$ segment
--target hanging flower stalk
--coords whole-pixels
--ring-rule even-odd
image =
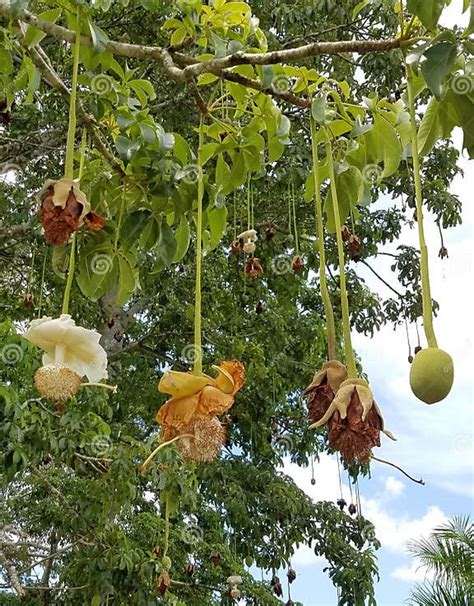
[[[185,459],[200,462],[208,462],[218,458],[227,433],[217,417],[230,409],[234,402],[235,395],[245,382],[245,373],[243,365],[237,361],[225,361],[221,365],[212,367],[218,372],[217,378],[203,374],[201,323],[202,228],[203,202],[204,188],[202,150],[204,143],[204,125],[202,115],[199,130],[197,215],[195,305],[194,330],[194,352],[195,358],[193,372],[183,372],[171,370],[164,373],[158,385],[159,392],[171,395],[170,399],[160,408],[156,416],[157,423],[162,427],[161,436],[161,444],[154,450],[139,469],[144,472],[156,454],[166,445],[175,443]],[[253,243],[256,238],[256,232],[252,230],[241,235]]]
[[[421,166],[418,145],[415,106],[415,96],[413,82],[413,73],[410,67],[406,64],[408,99],[411,129],[411,138],[417,219],[421,258],[422,308],[424,329],[428,345],[428,349],[423,349],[416,354],[410,370],[410,385],[415,396],[427,404],[432,404],[443,400],[449,393],[453,384],[454,374],[453,362],[451,356],[446,352],[438,347],[433,325],[433,318],[429,270],[428,250],[425,239],[423,219],[423,202],[421,176]]]
[[[312,166],[315,216],[319,255],[319,273],[321,294],[326,318],[326,331],[328,355],[329,361],[323,364],[322,368],[317,370],[310,385],[304,390],[303,395],[307,397],[309,419],[314,423],[318,422],[325,414],[342,382],[347,379],[347,368],[336,359],[336,340],[334,315],[326,280],[326,259],[324,243],[324,234],[322,204],[320,191],[321,185],[319,173],[319,165],[317,153],[317,136],[315,120],[310,113],[312,153]]]
[[[76,124],[76,106],[78,71],[80,48],[80,7],[77,11],[77,22],[76,39],[73,52],[73,68],[69,110],[69,118],[66,149],[64,178],[57,180],[47,180],[36,197],[39,204],[40,219],[43,226],[46,240],[50,245],[60,245],[67,242],[73,234],[72,248],[75,244],[74,232],[83,225],[88,229],[96,231],[101,229],[105,224],[105,219],[93,211],[84,193],[80,190],[78,181],[74,181],[74,147]]]
[[[329,429],[328,436],[329,446],[339,451],[343,459],[348,463],[355,461],[361,463],[367,463],[372,455],[372,448],[380,445],[380,431],[384,432],[390,439],[395,439],[392,434],[384,429],[384,422],[380,410],[366,381],[358,379],[354,354],[351,341],[349,309],[344,270],[345,262],[337,193],[333,160],[331,139],[325,129],[326,155],[328,164],[332,203],[336,232],[340,278],[341,303],[345,353],[348,378],[341,383],[333,399],[325,413],[321,418],[309,427],[318,429],[327,423]]]

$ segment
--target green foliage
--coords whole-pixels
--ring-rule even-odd
[[[404,86],[399,50],[361,56],[356,64],[345,55],[319,56],[286,65],[233,65],[231,82],[204,70],[188,88],[167,78],[162,68],[138,55],[126,60],[105,47],[109,39],[165,47],[175,44],[191,60],[221,58],[239,51],[258,52],[291,47],[302,41],[351,39],[356,26],[364,38],[381,39],[397,36],[399,21],[391,2],[260,2],[251,8],[244,2],[98,1],[81,5],[81,29],[92,45],[81,47],[78,96],[104,148],[88,137],[80,185],[94,210],[108,219],[103,231],[77,231],[77,263],[70,310],[77,324],[99,329],[108,355],[110,381],[118,385],[117,394],[83,387],[62,412],[37,395],[32,376],[41,363],[39,351],[19,336],[31,318],[59,314],[71,246],[49,248],[43,238],[33,198],[45,180],[62,176],[67,107],[34,65],[32,50],[43,48],[52,66],[69,87],[70,47],[30,25],[22,47],[15,24],[2,17],[0,33],[0,165],[9,177],[0,179],[0,281],[2,314],[9,319],[0,325],[2,513],[1,526],[8,529],[8,550],[27,596],[16,598],[2,591],[2,603],[77,605],[82,604],[230,605],[225,579],[232,573],[243,576],[242,594],[248,603],[269,606],[281,603],[272,593],[270,583],[244,565],[250,560],[268,576],[288,564],[298,545],[308,545],[327,560],[327,573],[340,594],[339,604],[374,604],[377,542],[370,521],[347,515],[329,502],[314,503],[280,470],[284,456],[303,466],[327,448],[326,434],[309,432],[300,393],[326,358],[324,315],[315,269],[318,263],[314,218],[308,107],[288,105],[268,94],[275,88],[311,102],[312,115],[332,136],[341,217],[360,238],[360,252],[347,256],[347,277],[353,329],[372,336],[385,322],[414,321],[421,316],[419,253],[400,242],[388,281],[398,279],[396,295],[383,300],[360,280],[360,269],[398,239],[404,226],[414,224],[408,115],[400,92]],[[194,256],[197,174],[198,97],[208,106],[204,126],[203,301],[204,368],[229,358],[243,361],[248,379],[225,420],[228,436],[221,460],[199,467],[183,460],[174,446],[159,452],[146,474],[138,470],[158,440],[155,412],[164,402],[155,385],[165,367],[189,370],[193,330],[195,265]],[[461,202],[447,190],[459,170],[449,137],[455,125],[463,127],[466,149],[473,154],[472,89],[463,92],[463,76],[472,77],[466,33],[444,32],[414,49],[419,104],[429,104],[420,121],[424,201],[443,229],[460,222]],[[322,136],[318,147],[325,208],[328,281],[340,334],[337,259],[327,166]],[[244,271],[245,257],[228,255],[228,244],[251,225],[258,229],[257,252],[264,274],[251,280]],[[77,27],[74,2],[29,4],[29,10],[63,26]],[[417,33],[435,29],[444,2],[409,2]],[[163,597],[157,587],[167,546],[172,584]],[[42,564],[41,583],[32,572],[38,559],[52,552],[51,566]],[[300,273],[291,271],[297,243],[305,264]],[[356,466],[348,470],[353,479],[369,470]],[[383,193],[392,200],[373,207]],[[256,80],[260,87],[245,86],[246,79]],[[102,154],[115,154],[114,167]],[[349,15],[364,22],[347,25]],[[26,537],[35,549],[20,543]]]

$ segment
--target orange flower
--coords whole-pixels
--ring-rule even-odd
[[[196,415],[206,415],[213,416],[222,414],[231,408],[234,402],[234,396],[244,383],[245,379],[244,367],[239,361],[225,361],[219,366],[212,366],[220,374],[215,378],[205,375],[198,377],[190,372],[168,371],[162,376],[158,388],[161,393],[167,393],[172,396],[159,410],[156,416],[156,421],[163,427],[163,439],[168,440],[180,434],[184,427],[188,426]]]

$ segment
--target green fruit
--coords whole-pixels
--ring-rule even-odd
[[[416,397],[428,404],[433,404],[442,400],[447,396],[451,389],[453,383],[454,373],[453,362],[451,356],[446,352],[437,348],[427,348],[422,350],[417,353],[411,366],[410,373],[410,382],[411,388]]]
[[[171,560],[168,556],[164,556],[162,560],[162,564],[164,569],[169,570],[171,566]]]

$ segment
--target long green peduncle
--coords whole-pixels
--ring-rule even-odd
[[[70,99],[69,114],[69,118],[67,138],[64,176],[69,179],[74,179],[74,148],[76,124],[76,106],[77,88],[78,70],[80,50],[80,8],[78,5],[76,17],[76,35],[75,44],[73,47],[73,69]]]
[[[422,308],[423,312],[423,322],[425,334],[429,347],[437,348],[437,342],[433,326],[433,320],[429,271],[428,252],[424,235],[423,216],[422,187],[420,173],[420,161],[418,145],[415,106],[415,97],[413,83],[413,74],[411,68],[406,64],[408,102],[411,127],[411,139],[414,177],[416,205],[416,210],[421,257]]]
[[[194,374],[198,376],[202,376],[202,350],[201,317],[201,285],[202,263],[202,226],[203,204],[204,189],[203,172],[202,150],[204,142],[204,118],[202,114],[201,115],[199,130],[199,143],[197,163],[198,165],[198,182],[196,240],[196,270],[195,293],[195,311],[194,334]]]
[[[70,295],[74,275],[75,267],[76,243],[76,232],[74,232],[71,238],[71,249],[68,266],[68,274],[63,297],[62,314],[67,314],[69,309]],[[80,153],[79,181],[81,179],[83,170],[87,141],[87,134],[84,128],[82,135]]]
[[[336,342],[334,314],[327,285],[326,276],[326,261],[324,243],[324,232],[321,194],[320,189],[319,166],[317,154],[317,139],[316,124],[310,113],[312,155],[312,165],[314,192],[314,202],[319,254],[319,273],[321,293],[326,317],[327,333],[328,359],[331,360],[336,358]]]
[[[340,278],[341,302],[342,318],[344,338],[344,344],[347,370],[349,379],[357,378],[357,372],[351,340],[350,322],[349,309],[345,277],[345,261],[341,228],[338,200],[333,161],[331,139],[325,128],[326,148],[326,152],[329,171],[330,186],[335,225],[337,243]]]

